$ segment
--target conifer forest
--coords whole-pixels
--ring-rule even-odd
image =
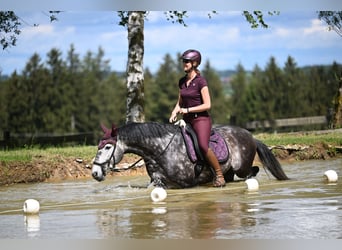
[[[24,69],[20,72],[14,72],[10,75],[2,75],[0,70],[0,133],[7,131],[14,133],[78,133],[98,131],[101,123],[108,126],[113,123],[119,126],[124,124],[126,120],[126,73],[116,71],[110,67],[104,51],[100,48],[95,52],[89,52],[81,57],[72,44],[65,56],[57,49],[51,49],[44,60],[37,54],[33,54],[28,60]],[[298,67],[294,57],[289,56],[285,65],[278,65],[276,59],[271,57],[264,69],[256,64],[252,71],[247,71],[239,63],[233,71],[218,71],[212,68],[209,61],[204,62],[200,67],[201,73],[208,81],[212,105],[211,113],[215,124],[232,124],[244,127],[247,122],[258,120],[270,120],[295,117],[320,116],[329,116],[333,111],[339,89],[339,82],[342,70],[342,65],[333,62],[329,65],[310,65],[306,67]],[[168,122],[169,115],[178,98],[178,79],[184,75],[179,55],[164,54],[163,61],[158,70],[153,75],[147,67],[144,72],[144,109],[146,121]]]

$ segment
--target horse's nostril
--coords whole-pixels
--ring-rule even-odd
[[[97,172],[93,172],[92,175],[95,179],[98,175],[98,173]]]

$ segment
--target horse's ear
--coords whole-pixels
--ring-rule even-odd
[[[101,128],[104,133],[105,133],[109,130],[108,127],[107,129],[105,125],[101,123]]]
[[[117,135],[117,129],[115,125],[114,124],[113,122],[112,127],[111,136],[114,137],[118,136]]]

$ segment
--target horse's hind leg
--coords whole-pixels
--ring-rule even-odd
[[[252,166],[251,169],[250,173],[248,174],[246,178],[248,179],[253,177],[257,177],[255,176],[257,175],[259,171],[259,167],[257,166]]]
[[[235,173],[234,174],[233,168],[230,168],[224,175],[225,181],[228,182],[232,182],[234,181],[234,177]],[[250,173],[244,178],[248,179],[253,177],[257,177],[256,176],[259,171],[259,167],[257,166],[252,166],[250,170]]]
[[[234,181],[234,174],[235,174],[232,167],[230,168],[229,168],[227,172],[224,174],[224,178],[226,182],[230,182]]]

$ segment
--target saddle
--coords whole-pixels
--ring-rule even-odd
[[[199,175],[202,169],[203,165],[205,165],[206,161],[199,147],[197,136],[191,125],[187,124],[185,126],[181,126],[181,131],[186,147],[188,156],[191,161],[196,164],[195,172],[197,177]],[[209,146],[215,154],[219,162],[219,163],[223,163],[227,161],[229,156],[229,151],[226,142],[220,134],[212,129],[210,137]]]

